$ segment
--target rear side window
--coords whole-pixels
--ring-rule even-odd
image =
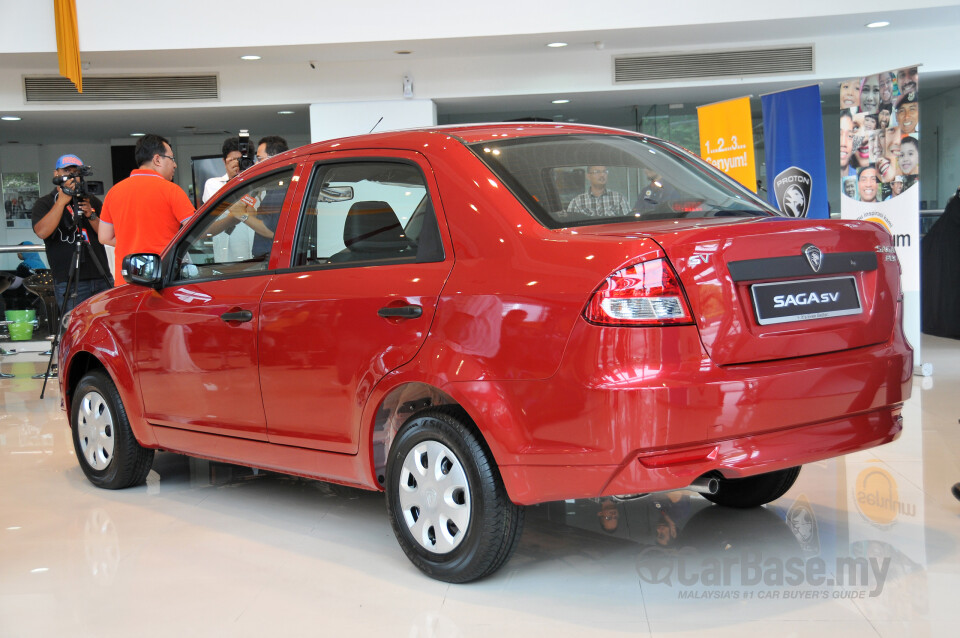
[[[640,219],[677,219],[686,217],[767,216],[776,214],[765,202],[716,169],[678,147],[651,138],[611,135],[564,135],[509,139],[471,144],[470,148],[511,190],[540,222],[549,228],[636,221]]]
[[[402,162],[372,161],[353,161],[342,163],[317,165],[300,222],[293,265],[297,267],[346,264],[375,265],[394,263],[443,261],[443,251],[432,202],[423,175],[416,166]]]

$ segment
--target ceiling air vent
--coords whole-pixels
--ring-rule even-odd
[[[113,102],[191,100],[219,100],[218,78],[216,74],[203,75],[110,76],[96,76],[84,75],[83,80],[83,93],[78,93],[71,81],[59,76],[23,77],[26,103],[63,102]]]
[[[614,77],[615,83],[732,77],[814,72],[813,45],[788,47],[667,54],[633,55],[614,58]]]

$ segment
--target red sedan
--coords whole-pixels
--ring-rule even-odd
[[[902,429],[900,410],[911,388],[912,352],[902,333],[899,265],[886,230],[867,222],[788,219],[698,158],[669,143],[620,130],[551,124],[498,124],[384,133],[317,143],[279,155],[242,173],[200,210],[162,255],[136,254],[123,260],[126,285],[101,294],[75,309],[60,348],[60,381],[79,462],[92,483],[113,490],[143,483],[158,448],[385,492],[388,514],[403,551],[421,570],[438,579],[461,583],[491,574],[509,558],[521,534],[524,505],[554,500],[647,493],[691,486],[719,505],[752,508],[779,498],[793,485],[801,465],[893,441]]]

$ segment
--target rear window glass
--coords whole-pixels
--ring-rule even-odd
[[[730,216],[768,216],[777,214],[764,201],[716,169],[681,148],[651,138],[608,135],[566,135],[562,136],[534,137],[471,144],[470,148],[514,193],[540,222],[551,228],[659,219]]]

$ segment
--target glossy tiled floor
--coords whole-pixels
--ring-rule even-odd
[[[934,377],[915,380],[914,396],[905,410],[905,435],[889,446],[805,467],[792,491],[771,505],[754,511],[726,511],[685,490],[620,504],[582,501],[531,507],[518,552],[500,572],[476,584],[453,586],[428,579],[412,568],[393,539],[380,495],[350,491],[315,482],[160,453],[145,486],[118,492],[99,490],[88,483],[77,466],[55,384],[40,401],[40,382],[28,378],[43,367],[38,355],[22,354],[2,358],[2,370],[18,376],[0,383],[0,634],[3,638],[81,636],[369,636],[373,637],[580,636],[957,636],[960,617],[960,505],[948,490],[960,477],[960,342],[924,337],[924,360],[935,364]]]

